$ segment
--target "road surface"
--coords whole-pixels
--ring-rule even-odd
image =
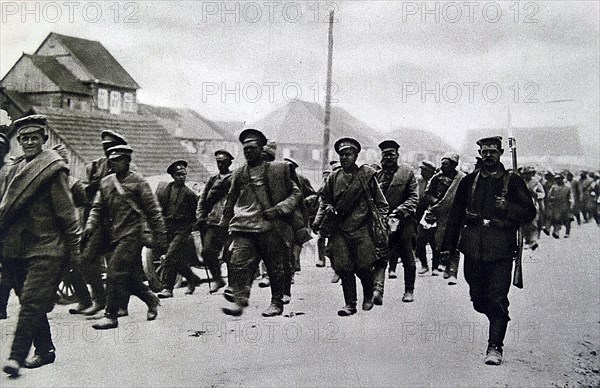
[[[483,365],[487,334],[486,319],[472,310],[462,272],[457,286],[448,286],[441,277],[417,277],[414,303],[402,303],[403,277],[386,281],[384,305],[349,317],[338,317],[336,312],[343,304],[341,285],[330,283],[332,269],[314,267],[314,251],[305,249],[302,270],[296,277],[292,300],[281,317],[263,318],[260,313],[269,304],[268,289],[253,288],[249,307],[239,319],[221,314],[223,295],[209,295],[205,284],[191,296],[183,295],[184,289],[176,289],[174,298],[163,301],[156,321],[146,322],[144,304],[132,297],[129,317],[119,319],[119,329],[99,332],[90,328],[93,322],[67,313],[68,306],[57,306],[50,315],[57,351],[56,363],[34,370],[23,369],[20,378],[0,377],[0,387],[163,386],[274,386],[342,386],[347,387],[382,386],[599,386],[600,318],[599,299],[600,253],[600,228],[591,223],[574,228],[571,239],[556,240],[543,236],[538,252],[524,261],[525,289],[512,288],[509,295],[511,318],[504,349],[505,362],[498,367]],[[18,309],[16,298],[12,296],[7,320],[1,321],[1,356],[4,361],[8,355]]]

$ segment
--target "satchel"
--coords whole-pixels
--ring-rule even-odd
[[[387,217],[381,215],[376,207],[371,193],[368,186],[365,183],[365,179],[360,179],[361,183],[365,192],[371,215],[370,221],[370,225],[376,249],[383,251],[387,250],[389,242],[390,227],[387,221]]]

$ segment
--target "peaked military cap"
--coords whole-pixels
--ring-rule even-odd
[[[535,173],[536,171],[536,167],[530,164],[529,164],[524,166],[522,172],[525,173]]]
[[[484,145],[497,145],[498,149],[502,149],[502,137],[500,136],[492,136],[490,137],[486,137],[478,140],[476,143],[480,147]]]
[[[284,158],[284,161],[289,163],[289,164],[293,165],[294,168],[298,168],[299,166],[299,165],[294,159],[290,158]]]
[[[230,160],[234,160],[234,157],[227,151],[223,149],[222,149],[215,151],[214,156],[215,154],[216,159],[222,159],[226,158]]]
[[[341,168],[342,167],[340,162],[338,161],[332,161],[330,162],[331,170],[334,171],[335,171]]]
[[[10,142],[8,138],[4,133],[0,133],[0,147],[4,148],[6,151],[7,153],[10,149]]]
[[[121,135],[111,130],[106,130],[101,133],[102,142],[105,143],[115,143],[115,145],[125,145],[127,144],[127,140]]]
[[[435,166],[432,162],[427,160],[423,160],[419,166],[421,168],[428,170],[435,171],[436,167]]]
[[[178,172],[187,168],[188,164],[185,160],[179,160],[174,162],[167,168],[167,173],[171,175],[172,175]]]
[[[131,155],[133,153],[133,149],[130,146],[126,145],[117,145],[112,147],[107,150],[108,158],[110,159],[114,159],[123,156],[127,155]]]
[[[242,131],[239,136],[239,141],[244,144],[251,142],[256,142],[260,147],[264,147],[267,143],[267,140],[264,134],[260,130],[249,128]]]
[[[47,116],[39,114],[34,114],[19,119],[14,121],[12,125],[17,132],[18,139],[22,135],[38,132],[42,132],[43,136],[46,137]]]
[[[350,148],[352,148],[359,152],[361,151],[361,147],[360,143],[356,140],[352,138],[346,137],[347,138],[342,138],[336,141],[334,145],[334,147],[335,151],[339,154],[342,150]]]
[[[392,140],[387,140],[383,141],[378,145],[382,152],[383,153],[390,151],[392,151],[397,152],[400,147],[400,146],[396,141]]]

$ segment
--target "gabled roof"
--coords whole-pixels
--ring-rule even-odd
[[[267,137],[278,143],[287,144],[303,144],[322,145],[323,139],[325,110],[321,105],[299,100],[295,100],[270,113],[262,119],[254,123],[254,127],[264,132]],[[352,137],[359,141],[363,147],[376,147],[376,138],[381,137],[379,133],[341,108],[333,106],[331,111],[330,130],[330,143],[332,147],[336,140],[342,137]]]
[[[40,47],[52,36],[56,37],[68,50],[70,54],[82,63],[92,75],[94,79],[86,81],[94,81],[95,78],[101,83],[135,89],[139,89],[140,87],[129,74],[100,42],[53,33],[50,33]]]
[[[382,140],[387,139],[391,139],[396,141],[401,145],[400,152],[426,152],[443,153],[455,150],[445,141],[435,134],[431,132],[422,129],[401,127],[382,135]]]
[[[583,156],[583,150],[579,135],[579,129],[575,126],[558,126],[556,127],[544,126],[542,127],[521,127],[513,128],[513,135],[516,139],[517,151],[517,155],[525,157],[540,156],[563,156],[567,155],[576,156]],[[508,149],[508,128],[503,128],[499,129],[485,128],[483,129],[474,129],[468,131],[463,147],[463,154],[473,155],[477,154],[478,147],[475,142],[484,137],[499,135],[503,137],[504,149]]]
[[[0,93],[4,95],[23,113],[27,112],[33,105],[32,101],[26,96],[28,95],[12,90],[7,90],[0,86]]]
[[[31,112],[47,115],[49,127],[65,140],[74,151],[88,163],[95,159],[103,156],[100,137],[102,130],[113,130],[123,135],[134,150],[133,159],[140,173],[146,176],[164,175],[168,166],[175,160],[182,159],[189,161],[188,176],[190,180],[203,181],[208,177],[209,173],[196,157],[185,150],[179,142],[174,138],[156,121],[142,115],[114,115],[102,112],[93,112],[34,106]]]
[[[83,85],[66,67],[57,61],[55,57],[51,56],[43,56],[23,54],[23,56],[31,60],[34,65],[41,71],[55,84],[59,87],[61,91],[90,95],[90,90]]]
[[[218,127],[218,125],[191,109],[162,107],[143,104],[139,104],[139,113],[154,118],[164,127],[168,130],[171,135],[178,139],[199,140],[236,141],[236,138],[230,133]]]

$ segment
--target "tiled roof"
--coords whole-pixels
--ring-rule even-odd
[[[135,81],[120,64],[100,42],[53,33],[49,36],[55,36],[64,44],[74,57],[78,59],[97,80],[101,83],[135,89],[139,89],[139,85]]]
[[[556,127],[545,126],[541,127],[519,127],[513,128],[513,135],[516,140],[517,150],[517,154],[524,157],[537,156],[563,156],[567,155],[576,156],[580,156],[584,154],[582,145],[580,140],[579,131],[576,126],[558,126]],[[476,129],[468,131],[463,147],[463,153],[473,155],[477,153],[478,146],[476,145],[476,141],[484,137],[499,135],[503,137],[504,149],[508,148],[508,128],[487,128],[485,129]]]
[[[381,135],[381,141],[387,139],[395,140],[401,145],[400,152],[430,152],[443,153],[451,151],[455,151],[453,147],[434,133],[425,130],[414,128],[410,128],[402,127]]]
[[[57,61],[55,57],[51,56],[46,56],[30,55],[24,54],[24,56],[30,59],[37,68],[41,71],[54,83],[59,87],[62,91],[90,95],[90,89],[85,87],[67,68]]]
[[[262,119],[254,123],[254,127],[264,132],[267,137],[278,143],[297,144],[308,144],[321,145],[323,141],[324,121],[325,110],[320,104],[297,100],[289,103],[282,107],[270,113]],[[342,137],[352,137],[358,140],[362,145],[371,147],[376,146],[376,138],[382,135],[341,108],[333,106],[331,111],[330,132],[330,143],[333,148],[333,142]]]
[[[200,140],[209,140],[236,141],[235,136],[229,132],[223,130],[216,124],[210,120],[191,109],[162,107],[143,104],[139,104],[139,113],[146,116],[152,117],[168,130],[171,135],[179,139]]]
[[[116,115],[100,112],[91,112],[36,106],[31,110],[35,113],[44,114],[48,117],[48,126],[62,137],[77,154],[87,162],[103,156],[100,137],[101,132],[105,130],[113,130],[123,135],[134,150],[133,159],[140,173],[146,176],[164,175],[168,166],[174,161],[180,159],[187,160],[189,164],[188,171],[189,179],[195,181],[203,181],[208,177],[209,173],[196,157],[185,150],[179,142],[174,138],[156,121],[145,116],[133,114],[127,115]]]

